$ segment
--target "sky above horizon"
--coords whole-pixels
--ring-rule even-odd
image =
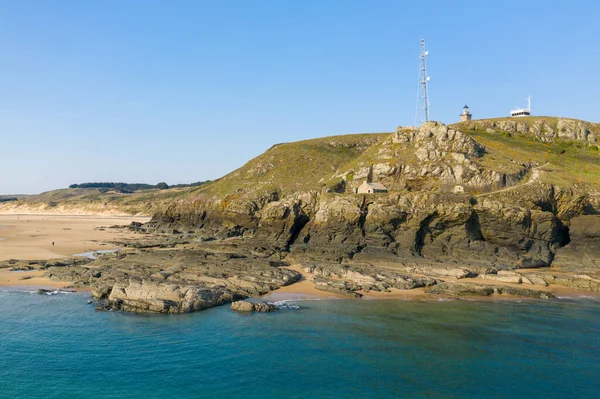
[[[507,116],[512,107],[526,105],[526,97],[531,94],[533,114],[570,117],[598,122],[600,42],[600,1],[510,1],[496,2],[448,1],[408,2],[376,0],[244,1],[74,0],[0,1],[0,136],[2,140],[0,194],[36,193],[83,182],[104,181],[186,183],[221,177],[277,143],[348,133],[393,131],[399,125],[414,125],[419,63],[419,38],[427,40],[431,118],[446,123],[456,122],[464,104],[468,104],[475,118]]]

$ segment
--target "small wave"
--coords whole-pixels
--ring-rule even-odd
[[[600,296],[593,296],[582,294],[572,294],[574,295],[557,296],[559,295],[555,296],[559,299],[571,299],[576,300],[580,299],[587,300],[600,300]]]
[[[272,302],[272,304],[276,306],[279,309],[300,309],[300,307],[298,304],[294,303],[296,301],[288,300],[282,300],[280,301]]]
[[[40,290],[36,291],[36,293],[48,295],[70,294],[76,293],[74,291],[64,290],[58,289],[56,290]]]

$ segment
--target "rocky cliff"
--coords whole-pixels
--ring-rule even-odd
[[[559,260],[563,266],[582,264],[575,254],[581,246],[591,262],[585,262],[588,272],[597,277],[595,265],[600,257],[600,249],[593,245],[597,232],[591,227],[600,223],[600,154],[595,144],[599,133],[598,124],[555,118],[524,118],[474,121],[448,126],[434,122],[415,128],[399,127],[396,132],[388,134],[344,136],[277,146],[238,170],[187,198],[172,203],[156,214],[145,230],[166,232],[176,230],[208,240],[240,239],[243,244],[264,255],[302,262],[330,262],[334,264],[367,265],[434,277],[463,275],[494,274],[502,270],[549,267]],[[364,195],[355,194],[355,189],[365,180],[377,181],[389,188],[387,193]],[[285,159],[279,157],[291,151],[294,155]]]
[[[163,202],[149,223],[130,227],[143,234],[141,241],[121,243],[132,250],[83,265],[52,265],[46,268],[51,277],[94,288],[101,308],[131,311],[175,313],[194,311],[246,297],[260,295],[301,279],[300,273],[285,266],[300,266],[320,290],[356,296],[372,291],[424,289],[435,295],[515,295],[550,299],[546,286],[557,285],[595,291],[600,291],[600,154],[596,142],[600,134],[598,124],[555,118],[525,118],[472,121],[448,126],[433,121],[417,128],[401,127],[390,133],[347,135],[276,145],[231,174]],[[366,180],[387,186],[387,193],[357,194],[356,189]]]

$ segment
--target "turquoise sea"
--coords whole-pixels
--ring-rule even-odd
[[[86,294],[42,295],[4,290],[0,292],[0,398],[400,398],[598,398],[600,394],[600,301],[592,299],[563,300],[550,302],[395,301],[329,300],[290,302],[288,307],[271,314],[236,314],[224,306],[193,314],[165,316],[147,316],[95,311]]]

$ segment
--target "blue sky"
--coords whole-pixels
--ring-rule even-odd
[[[347,133],[393,131],[397,125],[414,124],[420,36],[428,40],[431,118],[448,123],[456,121],[463,105],[468,103],[475,118],[505,116],[513,106],[524,105],[526,96],[531,93],[534,114],[566,116],[599,122],[600,2],[592,1],[427,1],[257,1],[59,0],[0,1],[0,169],[0,193],[35,193],[86,181],[167,182],[171,184],[217,178],[238,167],[276,143]]]

